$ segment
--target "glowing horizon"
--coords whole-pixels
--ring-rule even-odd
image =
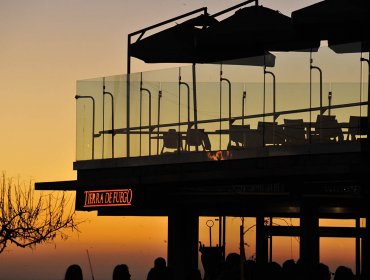
[[[208,6],[211,14],[241,2],[237,1],[184,1],[171,0],[148,1],[100,1],[94,0],[68,1],[19,1],[3,0],[0,5],[1,46],[0,59],[2,66],[0,70],[0,120],[3,133],[0,139],[1,171],[5,171],[8,176],[36,182],[76,180],[76,172],[71,168],[76,156],[76,80],[120,74],[126,72],[127,34],[142,28],[203,6]],[[68,240],[38,246],[34,250],[17,248],[11,245],[0,257],[2,276],[9,280],[36,279],[63,279],[67,266],[73,263],[81,264],[85,277],[91,277],[86,254],[87,249],[91,256],[96,279],[110,279],[114,265],[127,262],[133,279],[144,280],[156,257],[160,256],[167,257],[167,217],[101,217],[93,212],[77,212],[78,218],[89,220],[80,227],[81,233],[72,233]],[[294,10],[319,1],[317,0],[291,1],[260,0],[260,4],[280,11],[288,15]],[[290,238],[276,243],[278,253],[273,257],[279,260],[290,257],[298,258],[296,242]],[[227,252],[238,252],[238,234],[239,218],[229,218]],[[148,65],[133,59],[132,72],[169,67],[169,65]],[[208,243],[208,232],[203,223],[205,218],[200,218],[200,241]],[[247,249],[247,257],[253,256],[253,232],[245,238],[250,245]],[[341,241],[341,252],[353,247],[352,240]],[[336,248],[330,240],[323,240],[323,248],[330,251]],[[336,253],[323,255],[323,260],[329,262]],[[349,255],[345,262],[353,268],[353,255]],[[277,245],[287,243],[286,251]],[[339,263],[336,258],[333,263]]]

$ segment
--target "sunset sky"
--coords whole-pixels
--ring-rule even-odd
[[[233,0],[123,0],[0,0],[0,126],[2,131],[0,139],[0,171],[4,171],[10,178],[19,176],[26,181],[53,181],[72,180],[76,178],[76,172],[71,168],[75,158],[75,108],[76,80],[120,74],[126,73],[127,34],[134,31],[192,10],[206,6],[211,14],[241,2]],[[91,279],[86,250],[89,250],[96,280],[110,279],[114,266],[119,263],[127,263],[133,276],[132,280],[143,280],[152,265],[154,258],[161,256],[166,257],[167,243],[167,218],[98,217],[93,213],[78,213],[79,218],[89,220],[81,226],[79,234],[72,233],[70,240],[40,246],[33,250],[10,247],[0,257],[0,279],[63,279],[67,266],[73,263],[81,264],[86,279]],[[278,10],[287,15],[294,10],[319,1],[313,0],[260,0],[260,4]],[[133,59],[132,71],[136,72],[161,67],[161,65],[148,65]],[[230,218],[229,223],[230,229],[237,229],[240,223],[239,218]],[[208,241],[204,226],[205,220],[201,220],[201,237],[202,242]],[[237,237],[230,236],[230,245],[237,250]],[[284,257],[291,258],[291,249]],[[326,248],[331,249],[331,245],[325,243]]]

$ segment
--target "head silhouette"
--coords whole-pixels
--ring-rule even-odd
[[[328,266],[322,263],[320,263],[317,268],[317,279],[320,280],[330,280],[331,278],[331,274]]]
[[[166,266],[166,262],[164,258],[160,257],[156,258],[158,259],[155,259],[154,263],[154,267],[159,268],[165,268]]]
[[[113,280],[130,280],[131,278],[131,276],[129,272],[128,266],[125,264],[120,264],[115,267],[113,271]]]
[[[339,266],[336,271],[335,273],[334,280],[350,280],[354,279],[354,275],[351,269],[347,267],[343,266]]]
[[[79,265],[75,264],[68,266],[65,276],[65,280],[83,280],[82,270],[81,269]]]

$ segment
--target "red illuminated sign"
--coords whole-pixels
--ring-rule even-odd
[[[131,206],[132,196],[132,189],[116,189],[114,190],[104,190],[84,191],[84,208],[91,207],[117,206]]]

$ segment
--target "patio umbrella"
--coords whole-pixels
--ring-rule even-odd
[[[275,63],[275,57],[267,51],[286,51],[306,49],[317,49],[320,41],[312,42],[298,35],[292,27],[290,18],[276,11],[256,5],[241,9],[232,16],[220,22],[216,21],[215,16],[203,15],[194,18],[145,38],[140,37],[138,41],[129,46],[130,55],[150,63],[193,63],[193,69],[194,124],[197,128],[196,84],[195,63],[214,63],[263,66],[273,67]],[[221,12],[215,15],[223,14]]]
[[[292,13],[293,23],[299,30],[312,38],[314,37],[323,40],[327,40],[331,49],[337,53],[350,53],[369,52],[370,48],[370,1],[366,0],[326,0],[296,11]],[[368,78],[368,101],[370,97],[370,72]],[[370,129],[370,106],[368,106],[368,129]],[[361,61],[366,61],[370,67],[370,60],[361,58]]]
[[[197,126],[196,82],[195,63],[216,63],[223,62],[224,64],[243,65],[265,66],[273,67],[275,64],[275,56],[264,51],[251,51],[247,50],[240,52],[238,56],[229,57],[228,53],[234,51],[230,49],[226,51],[222,50],[216,54],[205,49],[209,46],[204,47],[200,46],[201,39],[211,26],[218,24],[218,22],[214,17],[204,14],[154,34],[145,38],[141,38],[136,42],[129,45],[130,55],[149,63],[193,63],[192,73],[193,81],[194,117],[195,128]]]
[[[312,5],[293,12],[292,17],[293,24],[301,33],[310,38],[315,38],[321,40],[328,40],[330,48],[339,53],[369,51],[370,27],[370,1],[366,0],[326,0]]]
[[[200,55],[198,51],[198,39],[207,27],[217,23],[217,20],[208,15],[201,15],[199,16],[167,29],[142,39],[130,45],[130,52],[131,56],[138,58],[148,63],[201,63],[206,61],[206,57]]]
[[[275,56],[261,48],[259,44],[255,44],[251,47],[240,50],[238,44],[231,40],[226,44],[226,48],[219,48],[220,44],[225,41],[225,34],[235,32],[230,28],[236,28],[233,26],[227,26],[228,30],[219,30],[219,23],[213,16],[207,15],[201,15],[170,28],[164,30],[135,42],[130,45],[130,55],[149,63],[219,63],[237,65],[268,66],[273,67],[275,63]]]
[[[256,5],[240,9],[231,16],[209,27],[199,40],[199,44],[203,53],[207,53],[209,60],[217,60],[222,53],[222,60],[229,60],[238,59],[245,57],[245,53],[249,56],[257,56],[262,55],[267,51],[281,51],[316,50],[319,46],[319,40],[310,40],[300,35],[292,26],[290,17],[284,15],[277,11],[261,6]]]
[[[202,63],[207,59],[203,56],[199,55],[198,48],[198,39],[207,27],[217,23],[217,20],[207,14],[203,14],[175,26],[161,31],[145,38],[140,37],[138,41],[129,45],[129,51],[130,55],[142,60],[147,63],[192,63],[193,91],[194,123],[196,129],[197,127],[197,109],[196,86],[196,73],[195,63]]]

